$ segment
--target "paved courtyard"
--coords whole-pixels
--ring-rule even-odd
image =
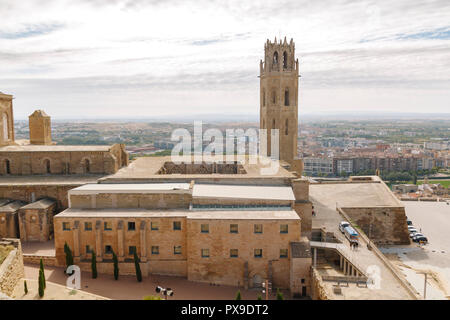
[[[235,299],[237,289],[241,291],[242,300],[256,300],[262,290],[245,290],[241,288],[226,286],[211,286],[207,284],[192,282],[180,277],[160,276],[152,276],[144,278],[142,282],[137,282],[135,276],[119,276],[119,280],[115,281],[112,275],[107,275],[99,274],[97,279],[92,279],[90,272],[82,272],[81,281],[81,290],[96,295],[111,299],[130,300],[142,300],[144,296],[151,295],[156,295],[155,290],[156,286],[161,286],[165,288],[172,288],[174,291],[174,296],[169,298],[175,300],[193,299],[194,300],[231,300]],[[45,267],[46,281],[65,286],[67,278],[63,271],[63,267]],[[26,264],[25,267],[25,279],[38,279],[39,266]],[[288,292],[283,292],[285,298],[288,299]],[[269,299],[276,299],[275,295],[271,295]]]

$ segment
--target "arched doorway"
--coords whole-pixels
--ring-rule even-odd
[[[259,274],[255,274],[252,278],[252,287],[254,288],[258,288],[262,287],[263,280],[261,276]]]

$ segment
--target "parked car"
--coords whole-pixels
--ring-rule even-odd
[[[423,243],[428,243],[428,239],[424,236],[421,234],[417,234],[417,235],[412,238],[412,239],[414,242]]]
[[[341,221],[339,225],[339,229],[343,234],[345,229],[345,228],[351,225],[346,221]]]
[[[407,224],[408,226],[412,226],[412,221],[408,219],[407,220]]]
[[[414,233],[418,233],[418,230],[414,228],[410,229],[409,230],[410,235]]]

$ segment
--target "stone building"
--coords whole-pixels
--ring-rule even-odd
[[[19,201],[12,201],[5,199],[0,199],[0,237],[11,238],[20,238],[19,229],[18,216],[18,212],[20,208],[26,204],[26,203]]]
[[[22,242],[33,241],[44,242],[50,240],[53,235],[53,217],[56,207],[56,202],[51,199],[43,199],[21,207],[18,214],[19,220],[20,238]]]
[[[12,101],[13,97],[12,95],[4,94],[0,91],[0,146],[9,145],[14,143],[14,127],[13,112]]]
[[[42,110],[37,110],[29,116],[29,126],[30,144],[45,145],[49,145],[52,143],[51,138],[51,121],[49,116]]]

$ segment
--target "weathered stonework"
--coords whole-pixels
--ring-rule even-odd
[[[0,240],[0,245],[12,245],[16,248],[10,252],[8,256],[3,262],[0,266],[0,291],[4,293],[9,296],[11,296],[18,281],[24,277],[24,270],[22,252],[21,244],[19,240],[15,239],[4,238]]]
[[[12,101],[13,97],[12,95],[4,94],[0,91],[0,146],[2,146],[14,144],[14,125],[13,112]]]
[[[30,144],[45,145],[49,145],[52,143],[51,136],[51,121],[49,116],[42,110],[36,110],[33,114],[29,116],[29,126]]]

